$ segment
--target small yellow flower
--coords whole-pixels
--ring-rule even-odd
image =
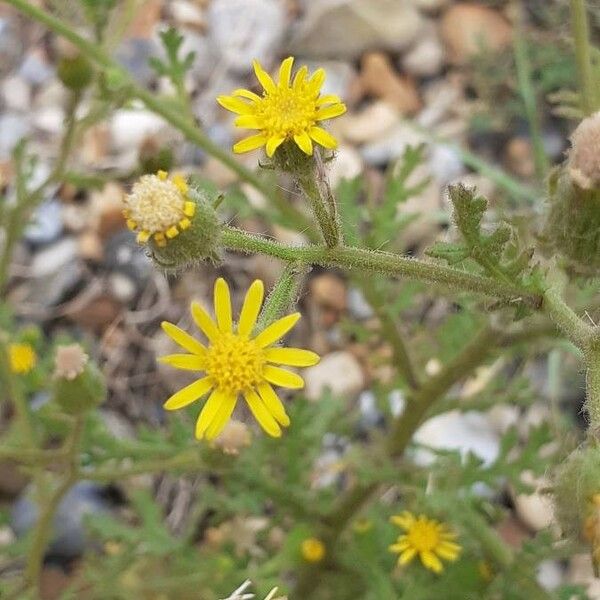
[[[290,86],[293,57],[288,57],[282,63],[279,70],[279,82],[275,82],[255,59],[253,64],[256,77],[264,89],[262,97],[246,89],[237,89],[229,96],[221,96],[217,98],[218,103],[226,109],[239,115],[235,121],[235,126],[257,130],[261,132],[242,140],[234,145],[233,151],[237,153],[247,152],[266,145],[267,156],[272,157],[277,148],[286,140],[293,140],[304,153],[311,156],[313,152],[313,141],[328,149],[336,149],[337,139],[316,124],[321,121],[339,116],[346,112],[346,108],[338,96],[332,94],[321,96],[320,91],[326,76],[324,69],[318,68],[309,79],[307,66],[299,68]]]
[[[11,371],[15,374],[27,374],[34,368],[37,362],[37,356],[32,346],[25,343],[14,343],[9,345],[9,358]]]
[[[264,296],[264,286],[260,280],[254,281],[246,294],[238,323],[234,328],[229,287],[223,278],[219,278],[214,285],[214,302],[216,321],[195,301],[191,306],[192,317],[209,342],[207,346],[169,322],[162,322],[164,332],[191,354],[176,354],[160,357],[159,361],[181,369],[205,372],[205,376],[175,393],[163,404],[166,410],[175,410],[188,405],[206,394],[211,392],[197,420],[195,432],[197,439],[213,439],[220,433],[232,414],[240,393],[263,429],[272,437],[281,437],[281,426],[287,427],[290,421],[283,404],[271,385],[300,390],[305,383],[299,375],[273,364],[303,367],[314,365],[319,361],[318,355],[308,350],[272,346],[292,329],[300,317],[300,313],[293,313],[274,322],[257,335],[252,337]]]
[[[158,247],[165,247],[168,240],[174,238],[183,231],[189,228],[196,209],[196,204],[190,199],[188,186],[183,176],[174,174],[170,179],[166,171],[158,171],[156,175],[144,175],[134,184],[131,193],[125,197],[124,202],[126,207],[123,212],[128,228],[133,231],[137,231],[137,241],[141,244],[146,243],[152,238]]]
[[[322,561],[325,556],[326,549],[324,544],[319,538],[311,537],[304,540],[301,545],[301,549],[302,557],[308,562],[315,563]]]
[[[399,554],[398,565],[404,565],[412,561],[414,557],[418,554],[423,565],[428,569],[436,573],[440,573],[444,570],[440,558],[449,561],[453,561],[457,559],[461,550],[461,546],[454,542],[456,534],[450,531],[446,525],[423,515],[417,516],[405,510],[401,515],[391,517],[391,522],[401,527],[406,533],[398,537],[397,542],[389,547],[390,551]]]

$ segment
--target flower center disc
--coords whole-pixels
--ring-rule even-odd
[[[155,176],[144,176],[134,184],[131,194],[127,197],[126,202],[130,218],[136,222],[140,229],[153,233],[165,231],[177,223],[184,217],[185,199],[174,183],[169,180],[162,180]]]
[[[264,128],[268,131],[270,136],[290,136],[301,133],[315,124],[316,108],[314,96],[290,88],[286,88],[270,93],[263,98],[260,113],[264,122]]]
[[[416,523],[407,535],[408,540],[415,549],[420,552],[432,550],[437,547],[440,542],[440,538],[436,526],[430,523]]]
[[[205,370],[208,376],[212,378],[217,388],[227,393],[239,393],[256,385],[262,380],[262,370],[265,362],[263,350],[252,340],[231,333],[227,333],[222,335],[209,346]]]

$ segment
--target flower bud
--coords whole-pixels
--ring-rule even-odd
[[[64,411],[69,414],[77,414],[98,406],[106,399],[107,391],[103,376],[78,343],[65,346],[61,346],[57,348],[55,359],[55,365],[53,386],[54,398]]]
[[[576,275],[594,277],[600,273],[600,189],[588,189],[581,187],[578,181],[583,181],[583,171],[579,170],[580,165],[574,170],[570,159],[566,164],[556,169],[550,176],[549,195],[549,209],[542,237],[542,241],[550,253],[556,253],[565,258],[567,267]],[[585,171],[590,175],[592,171]],[[585,181],[592,182],[591,178]]]
[[[78,92],[84,89],[91,83],[93,76],[93,69],[89,60],[81,54],[73,56],[64,56],[60,58],[57,67],[57,75],[63,85],[72,91]]]
[[[574,451],[556,471],[554,483],[554,492],[555,514],[564,534],[575,540],[581,541],[589,545],[596,569],[600,564],[600,447],[594,446],[587,446]]]
[[[157,175],[144,175],[135,183],[131,192],[124,200],[125,208],[123,212],[128,226],[132,231],[136,231],[138,243],[146,245],[151,252],[152,257],[160,267],[171,270],[179,269],[207,259],[217,260],[219,255],[220,227],[215,210],[209,200],[203,192],[190,188],[182,175],[174,175],[171,179],[165,171],[158,171]]]

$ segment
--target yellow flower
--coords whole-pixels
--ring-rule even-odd
[[[323,542],[317,538],[312,537],[304,540],[301,545],[301,550],[302,556],[307,562],[316,563],[321,561],[325,556],[325,546]]]
[[[461,546],[454,542],[456,534],[450,531],[446,525],[423,515],[417,516],[405,510],[401,515],[391,517],[391,522],[401,527],[406,533],[398,537],[397,542],[389,547],[390,551],[399,554],[398,565],[406,565],[418,554],[423,565],[428,569],[436,573],[440,573],[444,570],[440,558],[449,561],[453,561],[457,559],[461,550]]]
[[[171,410],[182,408],[211,392],[197,420],[195,432],[198,439],[215,439],[233,413],[239,394],[243,395],[249,408],[263,429],[273,437],[281,436],[281,426],[287,427],[290,421],[283,404],[271,385],[297,389],[304,387],[304,380],[298,375],[273,364],[303,367],[314,365],[319,361],[318,355],[308,350],[272,346],[292,329],[300,317],[300,313],[293,313],[272,323],[256,336],[252,337],[264,296],[263,281],[255,280],[246,294],[238,323],[234,328],[229,287],[220,277],[214,285],[214,302],[216,321],[195,301],[191,306],[192,317],[209,342],[207,346],[171,323],[163,322],[162,327],[173,340],[190,353],[165,356],[158,360],[177,368],[205,372],[205,376],[175,393],[165,402],[164,409]]]
[[[235,121],[235,126],[261,131],[256,134],[242,140],[234,145],[233,152],[242,153],[266,146],[266,153],[270,158],[279,146],[286,140],[293,140],[304,153],[311,156],[313,152],[313,141],[328,149],[336,149],[337,139],[316,124],[321,121],[339,116],[346,112],[346,108],[338,96],[332,94],[321,96],[320,91],[326,76],[324,69],[318,68],[309,79],[306,65],[299,69],[290,85],[293,57],[288,57],[282,63],[279,70],[279,80],[276,84],[270,76],[255,59],[253,64],[256,77],[264,89],[262,97],[246,89],[237,89],[229,96],[221,96],[216,99],[223,107],[239,115]]]
[[[195,214],[196,204],[190,199],[188,186],[183,176],[175,175],[169,179],[168,174],[164,171],[158,171],[156,175],[143,175],[133,186],[132,192],[123,199],[126,207],[123,213],[130,230],[138,232],[137,237],[138,243],[143,244],[147,242],[152,238],[158,247],[164,247],[169,239],[175,238],[180,233],[190,227],[192,218]]]
[[[34,368],[37,362],[37,356],[32,346],[25,343],[14,343],[9,345],[9,358],[11,371],[15,374],[27,374]]]

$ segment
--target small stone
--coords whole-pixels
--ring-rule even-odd
[[[500,449],[500,442],[498,436],[484,415],[474,412],[462,413],[456,410],[444,413],[427,420],[415,433],[414,440],[418,443],[431,448],[443,450],[457,450],[465,457],[470,451],[483,460],[485,464],[491,464],[498,457]],[[428,465],[434,460],[433,455],[428,450],[417,450],[415,458],[416,462],[422,465]]]
[[[404,71],[409,74],[418,77],[431,77],[439,74],[444,64],[445,52],[437,32],[435,25],[428,23],[427,27],[422,37],[417,40],[415,44],[402,58],[401,65]]]
[[[35,48],[27,54],[19,69],[18,74],[32,85],[40,86],[47,82],[54,74],[54,69],[43,52]]]
[[[322,357],[320,363],[304,370],[303,374],[306,384],[306,398],[312,401],[318,401],[328,388],[334,397],[351,397],[357,395],[363,388],[365,384],[365,378],[362,367],[354,355],[346,351],[337,351]]]
[[[70,238],[64,238],[57,242],[51,245],[46,247],[35,255],[30,267],[32,277],[41,278],[57,272],[73,262],[77,256],[77,244],[76,239]]]
[[[102,261],[104,254],[103,244],[99,236],[94,231],[88,230],[82,233],[77,239],[79,252],[79,256],[83,259],[91,262],[98,263]]]
[[[324,273],[313,278],[310,282],[309,287],[312,297],[317,304],[324,307],[333,309],[340,312],[345,310],[347,306],[347,300],[346,295],[347,291],[345,282],[337,276],[329,273]]]
[[[399,123],[384,137],[380,139],[364,145],[360,148],[360,152],[365,161],[368,165],[380,167],[385,165],[398,158],[404,153],[408,146],[417,146],[426,141],[424,135],[418,132],[412,127],[404,123]]]
[[[96,190],[91,193],[89,203],[89,210],[93,219],[97,224],[97,231],[101,238],[105,239],[117,232],[124,229],[125,225],[125,221],[123,215],[123,202],[124,192],[122,187],[115,183],[109,182],[104,186],[102,190]]]
[[[320,92],[324,95],[334,94],[340,97],[347,103],[353,84],[357,77],[357,73],[353,65],[349,62],[336,60],[322,61],[298,60],[294,68],[298,68],[302,65],[306,65],[311,73],[315,71],[319,68],[323,68],[327,75]]]
[[[350,113],[346,115],[340,120],[339,127],[341,134],[349,141],[356,144],[360,144],[377,140],[384,136],[399,120],[399,116],[398,112],[394,106],[386,101],[377,101],[374,102],[358,113]]]
[[[282,4],[275,0],[212,0],[207,13],[208,34],[215,48],[218,48],[226,64],[240,73],[249,73],[252,68],[251,58],[258,60],[264,67],[279,46],[285,31],[285,14]]]
[[[223,453],[231,455],[238,455],[241,450],[251,445],[252,436],[248,427],[245,423],[231,418],[225,426],[219,435],[215,439],[213,443],[215,447],[220,449]]]
[[[8,73],[17,67],[22,58],[23,49],[22,38],[15,22],[11,21],[8,16],[0,18],[0,77],[4,77]]]
[[[463,64],[476,54],[483,49],[490,51],[499,51],[510,45],[512,38],[512,28],[506,19],[495,10],[479,4],[460,2],[449,7],[444,14],[440,23],[440,34],[448,52],[449,60],[455,64]]]
[[[151,67],[149,62],[151,58],[156,58],[160,57],[161,51],[161,47],[158,42],[150,38],[140,37],[129,37],[121,43],[116,52],[116,59],[133,77],[140,85],[147,86],[151,84],[157,77],[156,72]],[[145,11],[138,11],[141,13]]]
[[[375,315],[373,309],[371,306],[366,300],[361,290],[355,287],[351,287],[348,291],[347,297],[348,303],[348,311],[353,317],[359,320],[366,320],[371,318]]]
[[[413,1],[419,9],[425,12],[434,12],[448,5],[452,0],[413,0]]]
[[[100,294],[85,304],[84,306],[78,307],[69,313],[68,316],[71,320],[85,328],[101,333],[114,323],[121,313],[122,307],[121,303],[107,294]]]
[[[18,142],[29,135],[31,131],[31,127],[27,120],[21,115],[10,112],[0,114],[0,160],[10,159],[13,151]]]
[[[108,286],[110,291],[114,298],[115,298],[124,304],[130,303],[135,297],[137,293],[137,288],[136,284],[133,280],[122,273],[112,273],[108,278]]]
[[[528,138],[520,137],[514,137],[508,143],[505,149],[507,167],[514,173],[524,178],[531,178],[535,173],[535,164],[533,156],[533,151],[531,142]]]
[[[538,564],[536,577],[539,584],[545,589],[549,591],[557,589],[561,584],[563,580],[564,570],[562,566],[558,560],[554,560],[546,559]]]
[[[41,203],[33,215],[31,221],[24,230],[24,238],[30,243],[36,245],[43,245],[48,244],[54,241],[59,237],[63,230],[62,215],[62,208],[59,202],[55,200],[51,200]]]
[[[5,110],[20,112],[26,112],[30,110],[32,93],[31,86],[25,79],[17,75],[13,75],[5,79],[1,84],[1,96],[5,105]]]
[[[340,145],[336,151],[335,158],[328,166],[329,181],[332,189],[335,189],[342,180],[351,180],[359,176],[363,170],[363,162],[359,153],[352,146],[344,145]]]
[[[362,60],[360,78],[364,92],[386,101],[402,114],[414,114],[422,106],[417,89],[412,79],[400,76],[395,70],[388,56],[380,52],[372,52],[365,55]]]
[[[202,31],[206,28],[206,22],[204,14],[200,6],[192,2],[185,0],[172,0],[168,5],[169,11],[171,16],[178,26],[188,27],[195,30]]]
[[[445,186],[450,182],[461,176],[465,171],[465,167],[459,152],[456,147],[442,144],[435,144],[430,150],[428,161],[428,165],[432,175],[440,186]]]
[[[294,54],[319,58],[332,58],[357,59],[366,51],[378,48],[394,52],[400,51],[408,46],[419,36],[423,20],[416,8],[409,2],[399,2],[395,0],[325,0],[311,0],[305,3],[304,16],[291,43],[291,49]]]
[[[128,150],[137,150],[146,137],[156,135],[164,127],[164,123],[162,119],[151,112],[146,110],[136,110],[122,109],[115,112],[110,121],[110,136],[114,150],[118,152],[124,152]]]
[[[537,491],[530,494],[513,494],[513,499],[517,515],[522,522],[535,533],[548,527],[555,522],[552,500],[550,495]],[[538,489],[549,488],[550,482],[542,478],[535,479],[530,472],[525,472],[520,476],[524,483],[535,486]]]
[[[47,555],[57,558],[70,559],[79,556],[87,546],[87,537],[84,523],[86,515],[91,514],[105,513],[109,511],[110,507],[102,494],[102,488],[95,483],[80,481],[73,486],[60,503],[54,519],[52,535]],[[38,517],[38,506],[31,497],[32,490],[26,490],[13,507],[11,513],[11,526],[19,538],[24,536],[34,525]]]

